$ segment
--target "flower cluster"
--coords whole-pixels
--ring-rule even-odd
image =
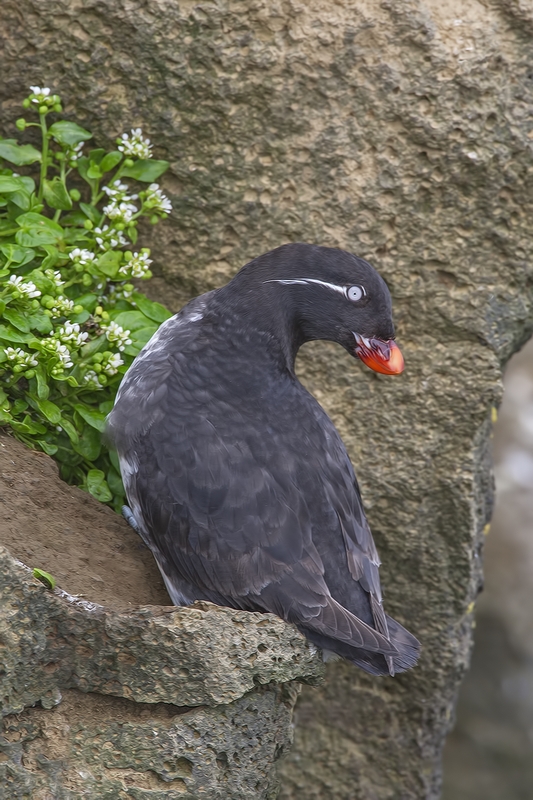
[[[37,289],[36,285],[31,281],[24,282],[22,277],[20,276],[11,275],[7,283],[7,287],[12,291],[14,297],[20,297],[24,296],[28,298],[35,298],[41,296],[41,291]]]
[[[53,109],[58,111],[61,110],[60,99],[58,95],[52,95],[51,91],[48,87],[30,86],[31,95],[24,101],[23,106],[28,108],[32,105],[37,105],[41,113],[45,113],[49,110]]]
[[[16,348],[8,347],[4,348],[4,352],[11,364],[11,366],[14,372],[22,372],[38,365],[38,361],[34,354],[28,353],[23,350],[19,347]]]
[[[95,240],[101,250],[107,250],[112,249],[118,245],[123,246],[127,245],[128,243],[122,231],[111,228],[106,224],[101,227],[94,227]]]
[[[68,347],[52,334],[48,338],[41,341],[41,346],[45,352],[56,357],[58,362],[56,366],[52,368],[51,372],[54,377],[60,376],[65,368],[69,368],[73,366],[72,355]]]
[[[56,288],[59,288],[64,285],[64,281],[62,280],[62,276],[59,270],[46,269],[44,272],[45,276],[55,284]],[[88,252],[87,250],[83,252]]]
[[[66,155],[68,162],[72,167],[76,161],[83,156],[83,150],[84,142],[79,142],[78,144],[74,145],[67,150]]]
[[[127,185],[116,179],[111,186],[103,187],[103,191],[107,194],[110,199],[110,203],[102,209],[104,214],[115,222],[120,222],[127,224],[131,222],[134,214],[136,214],[138,210],[132,201],[138,199],[138,194],[129,195]]]
[[[120,351],[124,351],[125,347],[132,344],[132,340],[130,337],[130,330],[125,330],[114,321],[112,321],[107,325],[102,325],[101,327],[110,343],[115,343]]]
[[[69,253],[69,257],[74,263],[84,267],[93,262],[96,257],[94,253],[89,250],[85,249],[76,248]]]
[[[172,206],[170,201],[166,195],[162,191],[157,183],[151,183],[144,195],[144,206],[146,210],[150,210],[154,213],[159,213],[165,215],[169,214],[172,210]]]
[[[70,344],[77,348],[81,346],[88,337],[88,332],[80,332],[80,325],[77,323],[72,323],[67,321],[63,327],[59,328],[57,332],[54,334],[61,342]]]
[[[54,299],[53,305],[49,305],[50,315],[53,318],[58,318],[64,316],[68,316],[69,313],[72,312],[75,306],[74,301],[71,300],[61,295]]]
[[[152,157],[151,151],[152,147],[148,138],[143,139],[141,128],[131,129],[131,134],[124,133],[121,138],[117,139],[118,150],[126,156],[131,156],[142,159],[148,159]]]
[[[136,252],[132,254],[130,253],[126,253],[126,263],[119,268],[119,274],[128,277],[143,279],[150,278],[152,274],[149,268],[152,262],[152,261],[149,257],[149,251],[144,250],[140,253]]]

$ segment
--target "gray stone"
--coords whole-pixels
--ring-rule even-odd
[[[353,458],[380,553],[387,608],[423,641],[420,667],[395,679],[372,680],[345,663],[331,664],[325,688],[304,690],[298,705],[296,743],[284,767],[283,800],[373,800],[437,798],[439,793],[439,760],[459,681],[468,663],[474,603],[481,579],[480,553],[492,502],[488,449],[492,409],[501,399],[501,364],[529,337],[533,324],[531,288],[531,60],[532,12],[516,0],[463,3],[407,0],[368,4],[365,0],[239,3],[232,0],[200,5],[185,2],[4,0],[0,14],[1,114],[5,132],[20,114],[18,103],[30,83],[48,84],[64,96],[69,114],[92,129],[103,145],[131,126],[141,125],[155,143],[156,156],[169,158],[172,170],[163,181],[176,209],[170,225],[160,226],[151,238],[160,268],[159,297],[175,304],[222,283],[246,260],[280,243],[297,239],[344,247],[373,261],[390,285],[407,371],[397,379],[368,374],[336,346],[322,343],[307,347],[300,360],[300,374],[335,420]]]

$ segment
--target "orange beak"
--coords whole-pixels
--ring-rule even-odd
[[[375,338],[367,339],[359,334],[353,333],[356,341],[355,353],[368,367],[377,372],[384,374],[400,374],[404,368],[404,360],[401,351],[393,339],[387,341]]]

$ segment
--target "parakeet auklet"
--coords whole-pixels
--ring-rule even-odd
[[[126,373],[108,422],[108,433],[118,452],[133,523],[155,557],[173,603],[184,606],[199,599],[234,608],[273,613],[294,624],[317,646],[339,655],[375,675],[394,674],[415,666],[420,644],[405,628],[384,613],[378,571],[379,559],[365,515],[355,474],[343,443],[330,418],[295,377],[294,362],[299,347],[308,340],[334,340],[373,369],[390,375],[403,371],[403,358],[395,342],[390,297],[386,284],[369,263],[343,250],[291,243],[260,256],[242,268],[227,285],[196,298],[160,327]]]

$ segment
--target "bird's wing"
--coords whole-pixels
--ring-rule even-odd
[[[298,625],[358,647],[385,654],[397,652],[386,638],[333,599],[324,578],[324,565],[312,539],[313,522],[303,485],[316,468],[296,449],[287,448],[274,430],[264,439],[244,433],[251,430],[248,420],[234,418],[235,409],[228,408],[218,424],[190,405],[182,386],[173,385],[175,374],[162,354],[154,353],[148,368],[158,379],[143,386],[142,400],[127,402],[128,384],[111,418],[111,428],[119,429],[118,442],[125,484],[132,507],[146,539],[168,580],[176,580],[178,595],[180,581],[199,589],[204,598],[244,608],[268,610]],[[173,409],[168,409],[168,397],[172,397]],[[353,540],[347,537],[347,553]],[[129,426],[129,437],[121,434]],[[136,384],[133,372],[130,387]]]

